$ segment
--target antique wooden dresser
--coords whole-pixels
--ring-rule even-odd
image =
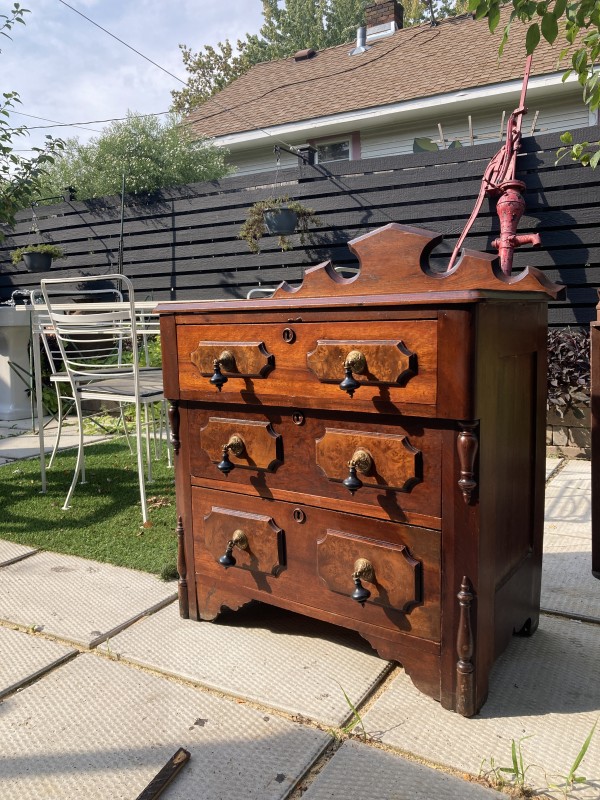
[[[532,634],[538,623],[543,526],[547,301],[561,290],[533,269],[507,279],[492,256],[468,251],[450,273],[431,273],[427,255],[442,237],[424,230],[390,224],[350,243],[362,266],[358,275],[345,280],[327,262],[308,270],[299,289],[283,284],[269,299],[178,303],[160,305],[165,394],[168,399],[176,461],[181,615],[211,621],[223,608],[236,609],[254,599],[359,631],[384,658],[400,661],[418,688],[463,715],[474,715],[487,697],[489,669],[514,632]]]

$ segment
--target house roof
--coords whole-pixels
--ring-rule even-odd
[[[486,19],[475,20],[470,14],[443,20],[435,27],[425,24],[399,30],[392,35],[372,42],[369,51],[350,57],[351,43],[320,51],[312,58],[296,61],[293,57],[259,64],[189,114],[186,120],[195,134],[215,137],[370,108],[521,79],[524,71],[526,26],[515,23],[501,60],[497,56],[503,22],[491,37]],[[534,53],[532,75],[556,73],[560,48],[542,41]]]

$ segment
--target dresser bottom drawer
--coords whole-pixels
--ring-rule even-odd
[[[223,606],[238,607],[252,598],[323,618],[360,630],[364,625],[438,643],[440,638],[440,535],[438,531],[257,497],[194,487],[192,491],[194,560],[199,614],[204,619],[214,618]]]

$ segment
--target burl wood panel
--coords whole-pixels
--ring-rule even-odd
[[[366,559],[373,568],[373,576],[371,580],[363,578],[363,584],[372,593],[366,602],[407,611],[421,600],[421,563],[412,556],[405,545],[396,546],[370,542],[342,531],[327,530],[325,536],[317,542],[317,567],[319,576],[329,590],[347,595],[350,583],[348,577],[353,574],[355,562],[359,559]]]
[[[417,355],[409,351],[403,342],[383,340],[379,341],[356,339],[344,341],[319,340],[315,349],[307,354],[307,366],[322,381],[339,383],[347,356],[353,351],[359,351],[365,358],[366,366],[361,372],[354,372],[353,376],[360,384],[398,384],[404,386],[418,371]]]
[[[372,466],[366,473],[360,472],[360,479],[365,486],[408,492],[422,479],[422,453],[410,444],[408,436],[351,430],[345,431],[327,427],[324,436],[316,442],[316,462],[329,480],[342,481],[348,476],[348,464],[358,448],[367,451],[372,460]]]
[[[329,408],[356,412],[397,413],[414,405],[430,406],[436,403],[437,321],[429,320],[371,322],[365,337],[365,326],[352,323],[304,322],[299,319],[291,324],[210,325],[187,325],[178,327],[179,382],[182,399],[210,402],[284,406],[295,405],[317,408]],[[416,354],[417,373],[405,385],[363,384],[351,398],[334,383],[323,383],[307,365],[307,353],[315,350],[319,341],[348,341],[348,353],[355,348],[352,343],[367,341],[402,341],[407,349]],[[209,383],[209,376],[200,374],[191,357],[205,341],[222,343],[224,349],[234,350],[242,332],[251,341],[263,341],[265,349],[273,356],[273,369],[265,377],[255,378],[227,373],[228,380],[220,392]],[[292,329],[296,338],[289,344],[284,338],[285,329]],[[339,384],[344,378],[343,359],[339,359]]]
[[[235,566],[228,569],[237,569],[250,570],[261,573],[269,573],[276,576],[285,565],[285,549],[284,534],[271,517],[217,506],[212,506],[203,523],[204,543],[207,550],[216,562],[225,553],[229,540],[233,539],[234,533],[239,530],[246,536],[248,544],[247,549],[235,548],[234,555],[237,562]]]
[[[380,415],[375,425],[372,415],[329,414],[308,409],[266,409],[248,411],[237,406],[231,406],[231,427],[224,426],[222,437],[214,437],[209,453],[204,446],[203,431],[213,416],[223,412],[222,406],[193,404],[189,413],[188,443],[190,454],[192,482],[232,491],[312,504],[380,518],[439,528],[441,513],[441,428],[418,419],[403,418],[401,426],[398,417]],[[232,462],[238,464],[226,477],[217,468],[215,459],[220,457],[217,447],[221,439],[227,442],[228,434],[237,433],[245,440],[249,437],[246,422],[265,426],[280,438],[279,463],[271,472],[253,468],[241,457],[229,456]],[[360,476],[365,485],[352,496],[341,483],[348,473],[348,464],[355,445],[366,448],[373,455],[375,468],[372,474]]]
[[[438,641],[440,633],[440,534],[436,531],[361,517],[309,506],[194,487],[192,493],[196,584],[200,585],[216,580],[234,597],[238,587],[244,595],[248,590],[258,599],[277,605],[279,598],[286,599],[286,606],[303,613],[317,607],[339,616],[339,624],[354,628],[356,618],[371,626]],[[411,556],[421,564],[422,582],[420,602],[404,613],[399,609],[368,602],[363,608],[350,597],[354,588],[352,576],[353,564],[348,564],[347,595],[329,590],[318,574],[318,542],[325,537],[328,530],[344,531],[363,540],[366,548],[370,548],[373,542],[395,546],[405,545]],[[209,548],[206,543],[205,519],[214,514],[214,508],[222,521],[230,513],[231,521],[225,530],[214,525],[215,535],[225,552],[228,536],[238,527],[243,528],[248,514],[273,521],[273,525],[285,533],[286,569],[275,577],[257,570],[230,568],[226,570],[218,563],[219,548],[213,545]],[[207,612],[199,605],[200,616]],[[303,513],[297,520],[294,511]]]
[[[282,460],[282,439],[281,434],[275,432],[270,422],[261,420],[254,420],[218,417],[210,416],[206,425],[200,430],[199,441],[200,446],[215,465],[223,458],[223,448],[234,435],[242,440],[244,449],[240,456],[229,451],[229,460],[237,467],[261,471],[275,470]]]
[[[214,361],[220,359],[224,352],[231,356],[232,363],[220,364],[223,375],[232,375],[256,378],[264,378],[274,366],[274,357],[266,349],[263,341],[247,342],[234,341],[218,342],[200,340],[196,349],[190,353],[190,360],[201,375],[211,377],[214,371]]]

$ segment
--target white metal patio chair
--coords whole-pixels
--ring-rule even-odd
[[[51,326],[57,340],[65,367],[70,380],[79,424],[79,444],[77,461],[72,482],[63,507],[68,509],[82,467],[84,438],[82,400],[112,400],[120,404],[131,403],[135,408],[135,436],[142,518],[144,523],[148,521],[142,440],[145,428],[147,459],[150,466],[148,427],[142,420],[142,410],[147,424],[153,414],[148,412],[148,406],[164,400],[161,368],[140,368],[138,345],[138,320],[132,282],[123,275],[85,277],[86,288],[80,290],[81,278],[42,279],[41,287]],[[98,303],[91,301],[88,287],[98,281],[109,281],[127,299],[120,303]],[[64,289],[71,288],[71,303],[64,304]],[[122,358],[127,351],[131,360]]]
[[[62,356],[58,345],[54,340],[54,334],[47,309],[44,305],[44,299],[41,288],[30,291],[30,302],[33,307],[32,328],[32,336],[39,336],[43,351],[50,368],[49,381],[55,392],[57,408],[56,414],[51,417],[56,419],[57,424],[54,445],[48,463],[48,468],[52,467],[60,442],[65,418],[71,408],[75,406],[74,398],[66,389],[71,387],[71,380],[63,362]],[[121,303],[123,299],[122,293],[115,289],[94,289],[86,291],[86,295],[99,302],[108,302]],[[71,290],[64,290],[61,302],[68,302],[73,296]],[[81,470],[81,482],[85,484],[85,459],[82,459]],[[125,432],[127,431],[123,412],[121,407],[120,419]],[[38,420],[39,432],[41,438],[41,426],[44,420]],[[41,391],[42,387],[36,385],[36,391]]]

